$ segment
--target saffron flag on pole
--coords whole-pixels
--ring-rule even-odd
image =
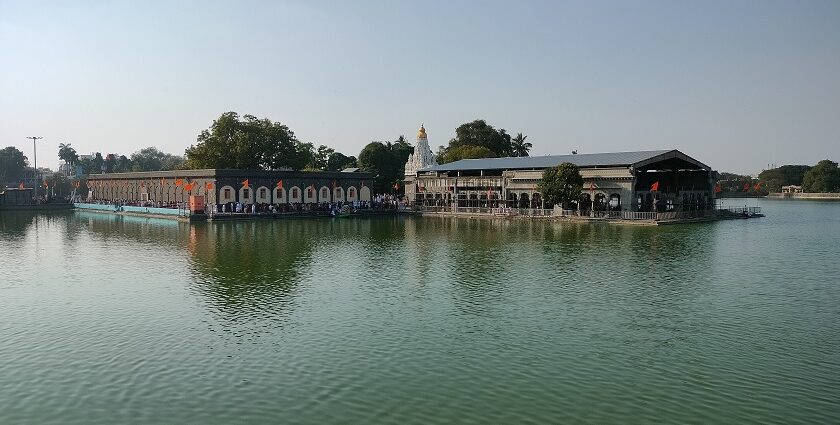
[[[23,190],[25,187],[23,182],[20,182],[18,188],[21,190]]]
[[[755,186],[755,190],[758,191],[760,190],[761,186],[761,181],[759,181]]]
[[[716,183],[715,189],[715,193],[719,193],[722,192],[722,189],[719,183],[717,185]]]
[[[657,181],[651,185],[651,191],[659,191],[659,181]]]
[[[175,185],[178,186],[182,186],[184,183],[183,179],[179,179],[181,178],[175,180]]]
[[[276,187],[279,189],[283,189],[283,180],[281,179],[277,181]]]
[[[205,185],[205,189],[208,190],[212,190],[213,188],[213,183],[211,182],[206,182]]]
[[[246,180],[242,181],[242,187],[244,188],[248,188],[250,187],[249,183],[249,179],[244,179]]]

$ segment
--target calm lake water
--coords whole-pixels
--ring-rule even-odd
[[[0,284],[0,423],[86,424],[137,423],[567,423],[840,423],[840,203],[762,201],[764,219],[662,227],[644,227],[428,218],[308,219],[189,225],[160,220],[77,212],[44,215],[0,213],[0,244],[4,256]]]

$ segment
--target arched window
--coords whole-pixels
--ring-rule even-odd
[[[314,196],[314,192],[312,188],[311,187],[307,189],[307,198],[313,198]]]
[[[321,194],[322,201],[323,200],[328,200],[329,198],[329,190],[327,189],[322,189]]]
[[[351,198],[355,198],[356,194],[355,193],[355,188],[352,188],[352,187],[348,189],[348,196]]]
[[[291,197],[294,198],[299,198],[298,188],[293,188],[291,192]]]
[[[266,198],[267,196],[267,189],[265,188],[260,188],[260,192],[259,197],[262,198]]]

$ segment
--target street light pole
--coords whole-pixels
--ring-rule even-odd
[[[37,167],[37,158],[36,141],[44,137],[31,136],[25,138],[31,139],[33,143],[33,152],[34,170],[34,174],[36,178],[35,186],[34,187],[37,196],[37,188],[40,183],[40,178]]]

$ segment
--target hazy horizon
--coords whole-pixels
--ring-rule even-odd
[[[96,151],[128,155],[148,145],[179,155],[223,112],[232,111],[286,123],[303,142],[327,145],[347,155],[356,155],[371,140],[393,140],[403,134],[413,143],[416,129],[424,122],[432,148],[448,143],[458,125],[480,118],[511,133],[525,133],[535,155],[677,148],[720,171],[755,173],[771,164],[813,164],[822,159],[840,159],[840,1],[785,2],[777,1],[706,2],[433,2],[421,5],[407,2],[362,2],[334,4],[319,2],[156,2],[21,2],[0,0],[0,148],[10,145],[22,150],[32,163],[32,143],[26,136],[39,136],[38,165],[57,169],[57,144],[70,143],[81,155]]]

